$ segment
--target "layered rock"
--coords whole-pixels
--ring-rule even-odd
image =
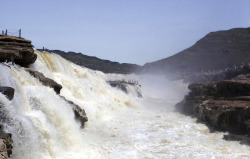
[[[85,128],[84,127],[86,121],[87,123],[88,119],[86,115],[84,108],[83,110],[82,108],[71,101],[66,99],[65,97],[61,96],[60,97],[70,104],[74,112],[75,118],[77,120],[81,123],[81,128]]]
[[[26,40],[22,38],[12,36],[0,35],[0,60],[1,62],[10,61],[25,67],[35,62],[37,55],[34,53],[33,46],[29,40]]]
[[[54,80],[51,79],[46,77],[41,73],[30,68],[26,68],[25,70],[29,72],[33,77],[38,78],[41,83],[46,86],[48,86],[54,89],[54,91],[58,94],[60,94],[60,90],[62,89],[62,86],[54,81]]]
[[[231,134],[225,137],[225,139],[230,140],[239,140],[245,144],[250,144],[250,94],[250,74],[246,75],[241,75],[231,80],[227,80],[218,82],[211,83],[197,84],[192,84],[188,86],[191,91],[184,99],[184,100],[176,105],[177,110],[185,114],[197,117],[199,121],[204,122],[210,126],[213,130],[227,131],[234,134],[234,135]]]

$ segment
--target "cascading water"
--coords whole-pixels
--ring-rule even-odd
[[[194,119],[180,114],[173,111],[175,103],[181,100],[187,91],[187,85],[179,81],[171,82],[162,77],[145,76],[104,74],[100,72],[87,69],[73,64],[65,60],[57,55],[44,52],[35,51],[38,56],[37,60],[31,67],[38,71],[42,72],[45,76],[54,80],[63,86],[60,94],[67,99],[72,101],[85,110],[89,120],[83,129],[80,128],[80,123],[74,119],[74,114],[70,105],[59,97],[51,88],[43,86],[37,79],[31,76],[22,68],[16,65],[12,66],[0,65],[1,78],[0,79],[0,85],[13,87],[15,90],[14,100],[10,101],[1,94],[0,95],[1,111],[1,121],[5,126],[6,131],[12,133],[14,142],[12,159],[56,159],[123,158],[223,158],[250,158],[250,148],[235,142],[229,142],[222,139],[224,133],[209,133],[209,129],[205,125],[196,123]],[[114,80],[130,79],[132,78],[138,80],[142,87],[143,98],[137,98],[134,93],[126,94],[117,88],[113,88],[105,81]]]

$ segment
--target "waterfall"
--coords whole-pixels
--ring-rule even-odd
[[[15,88],[15,96],[10,102],[4,95],[0,94],[1,111],[1,122],[5,127],[6,131],[12,133],[13,142],[13,159],[31,159],[35,158],[44,159],[67,159],[132,158],[243,158],[249,158],[250,148],[235,142],[230,142],[222,140],[223,132],[210,133],[208,128],[205,125],[196,123],[195,119],[182,115],[173,111],[174,104],[182,99],[187,92],[187,84],[182,83],[182,81],[168,81],[165,77],[105,74],[101,72],[88,69],[74,64],[53,53],[42,52],[35,50],[38,59],[30,67],[42,73],[47,77],[52,79],[63,86],[60,95],[78,105],[85,110],[89,120],[83,130],[80,123],[74,118],[74,113],[70,105],[56,94],[52,88],[44,86],[21,67],[17,65],[0,64],[0,70],[1,74],[0,83],[1,86],[9,86]],[[136,79],[142,86],[142,90],[143,98],[138,98],[135,94],[133,88],[129,87],[129,93],[127,94],[117,88],[111,87],[106,81],[113,80],[132,79]]]

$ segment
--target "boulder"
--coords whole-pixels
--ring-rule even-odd
[[[49,78],[47,78],[41,73],[30,68],[28,68],[24,69],[28,72],[34,77],[38,79],[39,79],[39,80],[43,85],[48,86],[54,89],[54,91],[58,94],[60,94],[60,89],[61,91],[62,87],[61,85],[57,83],[53,80]]]
[[[6,96],[9,100],[12,100],[14,96],[14,89],[10,87],[0,87],[0,92]]]
[[[0,62],[10,61],[20,65],[26,67],[31,64],[34,63],[37,57],[38,56],[34,53],[33,46],[31,43],[31,41],[21,38],[12,36],[0,35]]]
[[[71,101],[66,99],[65,97],[61,96],[60,96],[61,98],[70,104],[74,112],[75,118],[77,120],[81,123],[81,128],[85,128],[84,127],[86,121],[87,123],[88,119],[86,115],[84,108],[83,110],[82,108]]]

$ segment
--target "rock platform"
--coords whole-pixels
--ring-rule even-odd
[[[31,64],[34,63],[37,57],[38,56],[34,53],[33,46],[30,40],[26,40],[26,39],[13,36],[1,35],[0,36],[0,62],[6,62],[4,61],[11,62],[21,65],[20,66],[26,67]]]

